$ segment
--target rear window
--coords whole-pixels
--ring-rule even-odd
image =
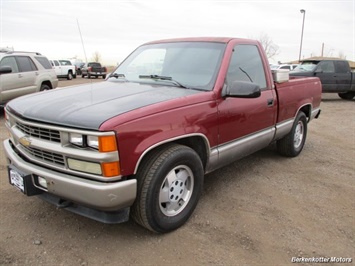
[[[68,60],[59,60],[60,64],[63,65],[72,65],[72,63]]]
[[[101,64],[99,63],[88,63],[88,66],[95,67],[101,67]]]
[[[36,56],[35,59],[46,69],[52,69],[52,66],[49,61],[46,57],[40,57]]]

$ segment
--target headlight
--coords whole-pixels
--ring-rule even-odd
[[[69,133],[69,142],[75,145],[82,147],[84,146],[84,136],[80,134],[74,133]]]
[[[88,146],[98,150],[99,148],[99,141],[97,136],[88,136],[87,139],[87,144]]]

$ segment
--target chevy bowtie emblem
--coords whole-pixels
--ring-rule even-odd
[[[24,136],[25,137],[21,137],[19,140],[19,141],[23,146],[27,147],[31,145],[31,141],[28,137]]]

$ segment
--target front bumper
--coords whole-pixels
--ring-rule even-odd
[[[3,142],[5,153],[8,159],[8,163],[23,172],[31,176],[31,181],[34,187],[64,200],[71,202],[101,211],[117,211],[131,206],[136,198],[137,188],[137,183],[135,179],[130,180],[118,181],[107,183],[81,178],[45,168],[26,161],[20,157],[12,147],[8,139]],[[39,186],[36,180],[39,176],[45,179],[47,184],[47,188]]]

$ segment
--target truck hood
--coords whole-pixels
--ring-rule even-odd
[[[106,82],[95,83],[58,89],[32,94],[15,99],[9,102],[6,108],[17,115],[27,119],[58,125],[97,130],[103,122],[118,115],[146,106],[198,93],[202,93],[201,91],[191,90],[177,87],[123,82],[116,82],[104,81]]]

